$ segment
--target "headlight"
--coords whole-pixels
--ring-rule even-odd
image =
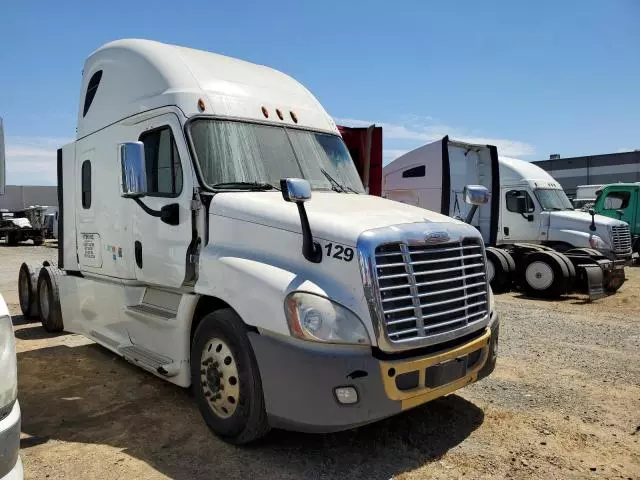
[[[489,313],[491,313],[495,311],[495,298],[493,293],[491,287],[489,287]]]
[[[595,249],[601,250],[607,248],[607,244],[602,240],[602,238],[596,235],[592,235],[589,240],[590,246]]]
[[[9,316],[0,316],[0,412],[13,404],[17,397],[17,368],[15,342],[13,327]]]
[[[346,308],[323,297],[314,294],[299,292],[294,292],[285,298],[285,312],[289,327],[292,335],[301,339],[324,342],[370,345],[370,339],[365,327],[359,318],[352,312]]]

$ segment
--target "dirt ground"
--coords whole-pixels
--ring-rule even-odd
[[[628,281],[616,295],[589,304],[579,295],[555,302],[533,301],[516,293],[498,296],[497,303],[501,319],[501,345],[497,369],[490,378],[399,416],[352,431],[328,435],[309,435],[275,430],[256,446],[237,448],[221,442],[209,432],[187,392],[126,363],[112,353],[74,334],[49,335],[37,323],[27,323],[18,315],[17,276],[20,263],[55,258],[55,249],[35,246],[6,247],[0,243],[0,288],[15,318],[19,368],[19,397],[23,414],[21,450],[27,479],[188,479],[223,478],[315,479],[528,478],[640,478],[640,268],[627,268]]]

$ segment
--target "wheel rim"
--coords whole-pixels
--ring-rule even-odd
[[[239,378],[236,360],[227,344],[219,338],[213,338],[206,343],[201,356],[201,384],[204,395],[212,411],[220,418],[229,418],[235,413],[239,400]]]
[[[29,296],[30,298],[30,287],[28,279],[26,274],[22,270],[21,272],[19,282],[19,297],[22,309],[28,308],[30,301]]]
[[[533,288],[542,291],[548,289],[553,284],[554,278],[554,272],[550,265],[542,261],[535,261],[528,265],[525,274],[527,284]]]
[[[495,269],[493,261],[491,259],[487,259],[487,275],[489,283],[493,281],[495,274]]]
[[[47,319],[49,315],[49,288],[47,282],[43,281],[41,285],[40,294],[40,307],[43,319]]]

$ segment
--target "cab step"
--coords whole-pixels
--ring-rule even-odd
[[[179,372],[179,364],[175,363],[172,359],[163,356],[150,351],[142,347],[133,345],[119,348],[119,351],[126,360],[134,364],[167,377],[171,377],[177,375]]]

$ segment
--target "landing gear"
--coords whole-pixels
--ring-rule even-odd
[[[265,435],[269,430],[265,408],[263,392],[257,363],[244,324],[237,314],[231,309],[222,309],[205,316],[197,327],[192,344],[191,355],[191,382],[195,398],[203,418],[212,431],[229,443],[242,444],[254,441]]]

